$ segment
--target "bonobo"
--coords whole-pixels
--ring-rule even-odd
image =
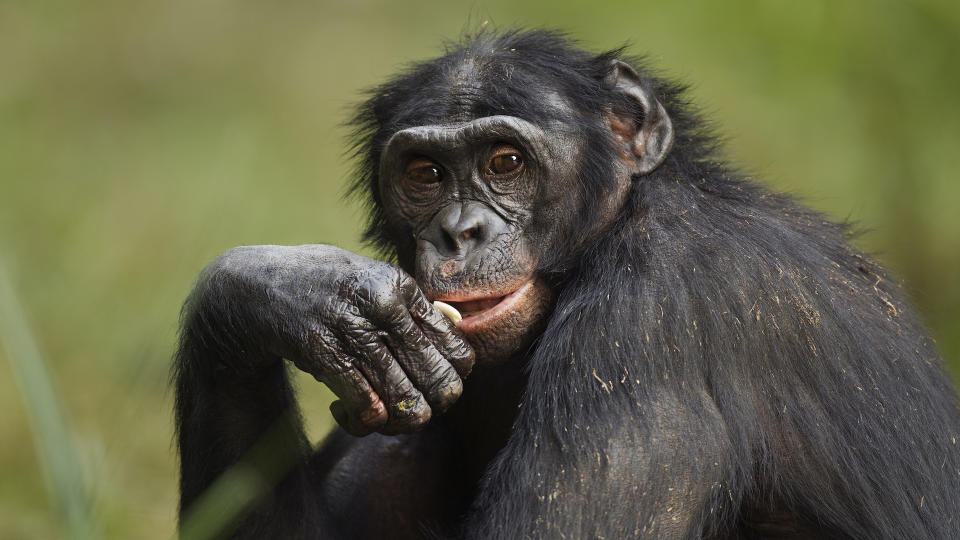
[[[960,418],[955,392],[943,372],[935,346],[895,283],[878,264],[849,245],[847,228],[743,178],[715,155],[716,144],[679,89],[616,51],[591,55],[553,31],[518,31],[474,35],[435,60],[416,65],[372,92],[354,119],[358,190],[371,204],[366,237],[390,262],[376,261],[329,245],[241,247],[228,251],[203,272],[186,305],[175,374],[182,514],[227,469],[238,463],[267,477],[281,455],[291,465],[230,533],[241,538],[419,538],[431,535],[470,538],[960,538]],[[330,409],[341,428],[314,450],[303,433],[287,372],[289,364],[314,376],[338,396]],[[431,304],[439,299],[464,314],[456,325]],[[281,442],[265,453],[255,448],[268,435]]]

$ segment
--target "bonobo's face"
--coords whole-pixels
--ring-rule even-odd
[[[412,273],[429,299],[443,301],[456,307],[465,316],[458,326],[475,348],[480,365],[496,363],[526,349],[541,331],[552,308],[554,294],[534,273],[548,246],[556,246],[565,214],[575,210],[569,191],[573,185],[580,145],[574,134],[565,132],[562,126],[540,127],[514,116],[489,116],[466,122],[419,126],[398,131],[389,141],[380,161],[380,194],[390,226],[415,242]]]

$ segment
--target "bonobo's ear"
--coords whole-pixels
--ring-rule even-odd
[[[609,113],[608,122],[616,137],[623,141],[625,157],[632,158],[632,174],[646,174],[652,171],[663,162],[673,143],[674,133],[671,120],[664,108],[642,81],[637,72],[629,65],[619,60],[613,60],[605,82],[623,94],[639,103],[643,112],[642,118],[638,118],[626,111],[613,110]]]

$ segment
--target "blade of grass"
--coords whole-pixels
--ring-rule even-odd
[[[296,446],[290,439],[298,437],[291,428],[300,424],[299,412],[292,410],[279,418],[246,453],[240,461],[222,474],[201,496],[192,506],[180,524],[179,540],[202,540],[225,537],[238,525],[244,514],[281,481],[303,457],[295,450]]]
[[[257,471],[245,466],[235,466],[224,473],[211,487],[207,489],[185,518],[180,526],[179,535],[180,540],[204,540],[221,537],[231,530],[243,513],[252,506],[261,495],[269,489]]]
[[[75,540],[86,540],[95,537],[85,491],[79,459],[56,392],[36,342],[27,322],[1,258],[0,259],[0,341],[10,363],[14,378],[25,406],[47,488],[63,523],[68,537]]]

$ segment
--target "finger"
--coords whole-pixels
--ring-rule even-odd
[[[471,371],[475,360],[474,352],[472,348],[454,324],[428,301],[421,291],[417,288],[411,295],[408,305],[412,316],[418,323],[424,334],[430,341],[438,352],[454,367],[461,378],[466,378]]]
[[[462,394],[462,382],[455,368],[437,350],[408,313],[401,324],[390,328],[384,338],[409,378],[424,395],[430,404],[440,412],[446,411]]]
[[[358,368],[356,359],[346,354],[339,340],[330,332],[321,330],[311,333],[307,353],[304,357],[293,356],[293,360],[297,367],[311,374],[330,388],[340,399],[331,406],[331,411],[339,424],[350,433],[357,436],[367,435],[388,421],[388,414],[385,404]]]
[[[365,340],[354,342],[359,356],[358,365],[385,405],[389,420],[376,430],[386,434],[413,432],[423,427],[432,417],[432,410],[425,397],[411,380],[386,344],[378,338],[369,338],[377,334],[370,332]]]
[[[405,303],[416,303],[417,290],[414,282],[412,291],[402,291],[401,297],[389,305],[390,309],[382,311],[373,322],[380,325],[384,337],[392,352],[416,387],[424,394],[431,405],[439,411],[444,411],[458,399],[462,392],[462,382],[456,369],[438,350],[417,323],[412,313]],[[421,292],[419,297],[426,302]],[[410,288],[406,284],[401,288]],[[413,283],[410,279],[407,284]]]
[[[391,297],[379,296],[377,302],[371,302],[363,312],[366,319],[342,326],[349,350],[364,348],[366,356],[375,357],[384,353],[397,360],[415,387],[424,394],[430,405],[440,411],[445,410],[457,400],[462,392],[462,382],[456,369],[438,350],[416,322],[408,306],[417,296],[430,310],[434,310],[419,291],[414,281],[405,274],[401,274]],[[371,342],[371,337],[378,335],[369,331],[371,325],[380,329],[379,333],[389,347],[389,352],[381,345]],[[472,359],[472,353],[468,352],[468,359]]]
[[[389,416],[387,408],[384,402],[359,370],[353,366],[344,371],[333,373],[327,373],[322,380],[340,399],[331,404],[330,409],[336,421],[349,433],[356,436],[364,436],[376,430],[388,422]]]
[[[337,424],[350,434],[356,437],[363,437],[375,431],[375,426],[365,424],[357,420],[353,419],[347,411],[347,407],[342,400],[337,399],[330,404],[329,409]]]

